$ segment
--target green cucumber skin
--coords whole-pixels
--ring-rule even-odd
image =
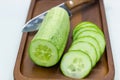
[[[62,55],[67,42],[68,37],[70,29],[70,23],[69,16],[67,12],[67,10],[66,12],[63,8],[57,7],[53,7],[55,8],[50,9],[44,19],[41,25],[39,25],[40,27],[37,33],[34,37],[31,42],[32,44],[32,41],[39,40],[45,40],[53,44],[57,49],[57,52],[59,52],[55,54],[58,54],[58,58],[59,58],[57,62],[58,62]]]

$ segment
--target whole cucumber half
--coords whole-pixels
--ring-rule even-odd
[[[32,40],[30,44],[29,53],[30,56],[33,62],[38,65],[46,67],[49,67],[54,65],[60,60],[61,56],[62,55],[66,45],[70,29],[70,23],[69,16],[67,12],[67,11],[62,8],[58,7],[53,7],[55,8],[50,9],[44,19],[41,25],[38,26],[40,26],[39,30]]]

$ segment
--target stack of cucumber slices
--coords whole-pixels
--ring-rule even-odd
[[[96,63],[100,60],[101,57],[104,52],[105,46],[106,45],[104,35],[103,33],[98,26],[90,22],[83,22],[79,24],[78,24],[73,31],[73,41],[68,51],[63,57],[61,61],[60,67],[63,74],[68,77],[73,78],[79,79],[83,78],[89,74],[93,67],[95,67]]]

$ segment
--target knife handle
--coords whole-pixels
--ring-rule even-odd
[[[69,9],[75,8],[76,7],[80,5],[87,4],[85,3],[89,3],[94,0],[67,0],[69,1],[65,1],[67,2],[65,3]]]

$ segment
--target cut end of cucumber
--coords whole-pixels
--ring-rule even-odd
[[[29,53],[30,57],[33,61],[34,63],[41,66],[48,67],[55,65],[58,61],[59,57],[58,59],[58,54],[57,49],[53,44],[48,41],[39,39],[35,40],[33,40],[30,45],[29,49]]]
[[[80,79],[85,77],[90,71],[92,67],[91,62],[88,55],[87,55],[81,51],[70,51],[64,55],[62,59],[61,64],[60,66],[61,70],[65,76],[72,78]]]

